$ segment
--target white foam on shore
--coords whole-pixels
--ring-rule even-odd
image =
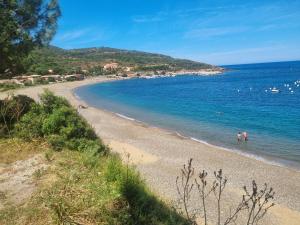
[[[132,121],[138,121],[136,119],[129,117],[126,116],[122,114],[116,113],[114,114],[124,119]]]
[[[216,148],[220,150],[222,150],[240,155],[245,157],[254,159],[263,162],[267,164],[276,166],[295,170],[299,172],[300,172],[299,168],[295,166],[291,166],[286,165],[289,163],[281,163],[277,161],[269,159],[266,159],[265,157],[249,153],[243,152],[240,150],[236,149],[232,149],[212,144],[209,143],[209,142],[192,137],[183,135],[177,131],[174,131],[170,130],[160,127],[152,126],[146,123],[127,116],[117,113],[113,113],[123,119],[124,119],[137,122],[142,123],[148,126],[148,127],[157,128],[164,130],[168,130],[170,134],[174,134],[180,138],[187,139],[206,145],[210,147]]]
[[[77,95],[75,91],[71,93],[76,97],[74,98],[76,98],[81,101],[83,100],[80,98],[81,97]]]
[[[268,159],[264,158],[264,157],[249,153],[243,152],[240,150],[236,149],[232,149],[219,146],[211,144],[205,141],[192,137],[190,137],[190,139],[196,142],[212,147],[226,151],[241,155],[242,156],[264,162],[264,163],[272,165],[286,168],[291,169],[293,169],[299,172],[300,170],[300,169],[292,166],[287,166],[286,164],[278,162],[278,161]]]
[[[175,134],[179,137],[184,139],[188,139],[189,137],[183,135],[176,131]]]

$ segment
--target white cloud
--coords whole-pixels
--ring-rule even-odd
[[[78,39],[86,35],[88,35],[86,34],[92,30],[89,28],[83,28],[85,29],[80,29],[69,31],[66,32],[61,34],[57,35],[56,40],[59,41],[69,41]]]
[[[187,31],[184,35],[185,38],[206,38],[218,36],[222,36],[231,34],[236,33],[240,33],[249,30],[249,28],[245,26],[243,27],[214,27],[197,29],[193,29],[189,31]]]
[[[142,23],[157,22],[165,20],[168,14],[167,12],[160,12],[154,15],[139,15],[135,16],[132,18],[133,22],[138,23]]]

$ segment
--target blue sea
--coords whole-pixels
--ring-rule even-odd
[[[103,83],[80,87],[74,93],[90,105],[117,113],[121,115],[141,121],[151,125],[171,130],[183,136],[218,146],[269,162],[300,169],[300,61],[283,62],[225,66],[228,70],[221,75],[211,76],[182,75],[178,76],[152,79],[141,79],[141,78]],[[248,142],[237,142],[236,133],[247,131],[249,138]],[[270,89],[275,87],[280,93],[273,93]]]

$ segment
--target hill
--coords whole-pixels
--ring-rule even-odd
[[[167,71],[192,70],[209,69],[218,68],[211,65],[199,62],[183,59],[176,59],[166,55],[149,53],[136,51],[117,49],[105,47],[76,49],[67,50],[52,46],[49,47],[37,49],[33,51],[25,61],[29,73],[47,74],[49,69],[53,70],[54,73],[70,73],[79,72],[83,70],[91,74],[104,74],[103,66],[108,63],[117,63],[119,66],[118,70],[121,71],[125,68],[130,68],[131,71]]]

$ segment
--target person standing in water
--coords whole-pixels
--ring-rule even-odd
[[[237,141],[240,142],[241,140],[242,135],[241,132],[238,132],[237,137]]]
[[[244,141],[248,141],[248,135],[246,131],[244,131],[243,134]]]

